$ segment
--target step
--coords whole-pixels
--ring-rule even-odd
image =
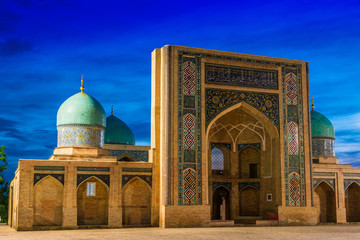
[[[236,225],[237,224],[256,224],[258,220],[262,220],[262,218],[258,216],[242,216],[238,217],[234,219]]]
[[[211,220],[211,221],[208,226],[211,227],[227,227],[234,226],[234,220]]]
[[[259,226],[279,226],[279,221],[277,220],[256,220],[256,225]]]

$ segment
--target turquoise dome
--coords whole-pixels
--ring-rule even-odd
[[[135,137],[133,133],[129,127],[121,120],[113,115],[112,115],[108,117],[107,117],[106,121],[105,140],[105,144],[119,144],[134,145],[135,143]]]
[[[322,114],[314,110],[312,110],[311,113],[311,131],[312,137],[319,138],[335,138],[335,133],[333,125],[330,120],[329,120]]]
[[[83,125],[95,125],[99,126],[106,127],[106,117],[104,109],[100,103],[94,98],[88,94],[83,92],[81,92],[72,96],[65,101],[60,107],[57,114],[57,126],[64,125],[82,124]]]

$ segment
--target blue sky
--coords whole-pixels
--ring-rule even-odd
[[[115,114],[129,125],[134,132],[138,145],[148,145],[150,140],[150,115],[151,53],[154,48],[159,48],[167,44],[188,46],[309,61],[310,73],[310,91],[315,99],[316,110],[327,116],[334,124],[336,131],[336,154],[342,163],[349,163],[360,166],[360,78],[360,1],[228,1],[155,1],[120,0],[116,1],[34,0],[7,0],[0,3],[0,145],[5,145],[10,169],[5,175],[8,180],[12,178],[19,158],[32,159],[47,159],[56,145],[56,113],[62,102],[79,91],[81,74],[85,74],[85,91],[101,102],[109,115],[113,104]]]

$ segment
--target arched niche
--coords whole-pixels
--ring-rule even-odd
[[[220,186],[213,191],[212,206],[212,219],[215,220],[225,220],[230,219],[230,193],[228,189],[224,187]]]
[[[108,225],[108,210],[109,190],[107,186],[100,180],[94,176],[87,179],[80,184],[77,189],[77,221],[78,225]]]
[[[51,176],[48,176],[38,182],[34,187],[34,213],[33,226],[61,226],[62,224],[63,195],[63,187],[61,183],[57,180]]]
[[[122,191],[122,219],[123,225],[130,226],[151,225],[151,190],[149,185],[139,178],[137,176],[125,185]]]
[[[348,186],[345,192],[346,199],[345,197],[346,214],[347,222],[360,222],[360,203],[359,205],[360,197],[360,187],[358,183],[354,182]]]
[[[314,206],[316,207],[318,215],[318,219],[320,223],[335,222],[336,222],[336,202],[334,189],[327,183],[323,181],[319,184],[318,184],[314,190]]]
[[[251,146],[246,146],[239,151],[239,178],[246,178],[244,179],[251,178],[260,178],[261,176],[261,150]]]
[[[260,216],[260,194],[259,190],[253,187],[249,186],[242,189],[241,190],[239,194],[239,201],[240,211],[239,215],[242,216]]]
[[[229,173],[230,166],[229,157],[229,150],[224,147],[220,145],[216,146],[211,149],[211,170],[213,175],[228,175]]]

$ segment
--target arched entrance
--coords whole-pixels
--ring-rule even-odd
[[[256,189],[252,187],[246,187],[240,191],[240,216],[260,216],[260,206],[259,191]]]
[[[43,179],[35,185],[34,206],[34,219],[33,226],[62,226],[62,219],[63,197],[63,186],[59,181],[52,177],[48,176]]]
[[[346,209],[347,222],[360,222],[360,203],[359,205],[360,197],[360,187],[357,183],[353,182],[346,190],[345,196],[346,195],[345,201]]]
[[[314,204],[317,209],[318,214],[320,223],[335,222],[336,222],[336,206],[335,193],[331,186],[327,183],[323,181],[315,188],[314,195]]]
[[[219,114],[210,122],[206,132],[207,140],[207,159],[209,186],[215,186],[221,183],[230,183],[234,189],[239,189],[238,193],[229,195],[231,218],[235,218],[242,216],[260,216],[260,210],[261,202],[267,199],[260,199],[260,190],[272,194],[272,200],[266,202],[267,211],[278,212],[277,205],[281,204],[281,182],[273,176],[279,176],[281,167],[280,142],[278,131],[274,123],[266,116],[248,104],[244,103],[239,103],[225,110]],[[219,214],[219,199],[215,200],[216,195],[213,191],[213,195],[209,195],[212,211],[212,219],[220,219]],[[243,186],[250,186],[250,188],[243,188]],[[261,184],[262,181],[266,181],[266,184]]]
[[[122,191],[122,213],[123,225],[131,225],[135,226],[144,225],[151,225],[151,190],[148,184],[136,177],[126,184]]]
[[[77,221],[78,225],[108,225],[108,188],[102,181],[95,177],[91,177],[86,180],[80,184],[77,190]]]
[[[212,219],[215,220],[225,220],[230,219],[230,196],[229,192],[226,188],[222,187],[217,187],[219,188],[216,188],[213,194],[213,199],[212,204],[213,202],[212,215]]]

